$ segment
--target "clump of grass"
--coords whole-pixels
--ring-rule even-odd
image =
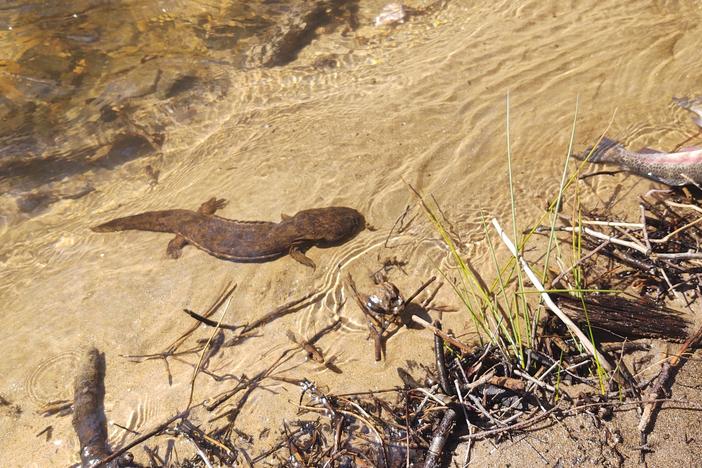
[[[509,95],[507,101],[507,151],[508,185],[511,209],[512,235],[516,245],[516,253],[503,263],[499,262],[496,248],[483,213],[481,219],[490,258],[497,276],[487,285],[460,252],[456,242],[446,227],[448,223],[435,200],[427,202],[422,195],[412,188],[426,214],[447,247],[457,267],[457,278],[450,279],[447,273],[439,269],[467,310],[477,331],[481,344],[488,342],[502,350],[505,355],[513,357],[522,367],[527,368],[526,350],[538,347],[537,331],[544,305],[540,302],[527,300],[533,291],[526,286],[521,269],[517,261],[534,232],[535,228],[522,235],[519,230],[512,166],[512,152],[510,135]],[[532,226],[540,226],[547,217],[550,227],[543,256],[542,283],[549,275],[552,260],[564,270],[570,270],[571,283],[568,288],[558,290],[576,297],[583,297],[584,287],[583,272],[580,263],[582,252],[581,229],[573,230],[570,253],[572,266],[568,269],[566,255],[556,238],[556,223],[567,196],[572,200],[573,219],[581,220],[580,196],[577,192],[577,184],[573,184],[588,157],[582,162],[574,173],[569,176],[570,163],[575,135],[578,106],[577,101],[561,178],[557,193],[550,202],[547,209]],[[605,390],[607,375],[597,351],[591,346],[584,346],[593,353],[596,370],[601,390]],[[588,318],[588,334],[591,343],[595,340]],[[583,306],[587,319],[587,311],[583,300]],[[581,343],[585,336],[579,333]],[[574,187],[573,194],[568,191]]]

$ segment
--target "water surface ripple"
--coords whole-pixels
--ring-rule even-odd
[[[250,323],[275,307],[316,291],[320,300],[261,329],[261,335],[222,351],[211,364],[219,372],[254,375],[291,344],[286,330],[308,337],[340,317],[343,326],[318,344],[344,373],[335,374],[295,353],[284,376],[312,379],[335,392],[366,390],[399,384],[396,368],[432,359],[432,338],[424,331],[404,328],[388,342],[386,359],[376,364],[362,315],[344,283],[350,273],[362,291],[372,287],[370,275],[392,258],[407,262],[403,269],[391,269],[388,276],[408,295],[440,266],[450,272],[453,262],[417,205],[406,184],[435,197],[460,239],[458,246],[469,262],[489,277],[491,261],[483,233],[482,217],[497,216],[507,228],[511,219],[506,158],[506,95],[510,93],[510,125],[518,219],[521,229],[542,213],[547,195],[556,192],[578,97],[576,145],[581,149],[599,136],[614,116],[609,135],[630,145],[669,149],[696,132],[688,114],[670,105],[671,97],[699,94],[700,7],[696,2],[600,1],[407,1],[419,13],[396,26],[372,26],[384,1],[299,2],[326,7],[308,31],[285,36],[295,15],[308,15],[292,2],[75,0],[64,2],[5,2],[0,9],[0,265],[2,348],[0,395],[23,408],[21,413],[0,419],[0,452],[12,454],[12,466],[65,466],[79,459],[69,417],[46,419],[36,414],[43,403],[70,395],[74,353],[82,344],[93,344],[106,353],[106,410],[113,447],[184,407],[197,355],[170,362],[172,385],[162,361],[132,363],[119,355],[157,353],[192,325],[182,308],[204,311],[227,281],[237,282],[227,321]],[[189,246],[178,261],[164,255],[169,235],[143,232],[96,234],[88,228],[115,217],[164,208],[196,208],[213,195],[230,200],[222,217],[269,221],[312,207],[343,205],[359,209],[374,227],[341,247],[307,252],[319,267],[314,272],[288,257],[263,265],[223,262]],[[277,383],[274,392],[254,391],[237,421],[262,451],[277,433],[258,438],[263,427],[278,427],[282,418],[294,416],[298,389]],[[582,195],[592,203],[605,204],[594,192],[625,184],[623,193],[638,194],[655,184],[623,175],[582,182]],[[195,392],[196,402],[230,387],[201,374]],[[470,333],[469,317],[460,310],[442,315],[447,328]],[[296,38],[294,54],[265,49],[283,36]],[[447,284],[435,298],[437,304],[459,307]],[[409,205],[414,220],[401,232],[390,230]],[[55,428],[50,443],[34,436],[49,424]],[[192,339],[208,338],[210,331],[200,328]]]

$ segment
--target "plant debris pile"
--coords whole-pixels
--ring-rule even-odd
[[[378,278],[371,294],[360,293],[349,275],[347,284],[369,327],[374,360],[382,360],[385,341],[411,322],[421,325],[434,336],[434,365],[423,365],[419,378],[397,368],[405,386],[358,393],[332,393],[318,387],[312,380],[280,375],[280,365],[298,351],[335,372],[343,372],[314,345],[323,335],[337,333],[343,319],[335,321],[311,338],[288,333],[293,346],[270,359],[270,366],[252,377],[213,374],[208,362],[218,359],[219,350],[253,337],[250,332],[321,299],[322,293],[311,293],[273,310],[252,324],[236,325],[225,323],[228,301],[236,286],[229,285],[204,314],[186,311],[195,323],[163,352],[127,357],[138,362],[149,359],[167,360],[190,354],[200,355],[192,377],[190,398],[184,410],[101,459],[106,466],[140,466],[127,451],[141,444],[153,467],[167,465],[197,467],[272,464],[276,466],[377,467],[423,466],[429,468],[445,464],[458,452],[469,462],[474,441],[491,438],[495,443],[585,411],[598,421],[609,419],[617,408],[632,406],[640,410],[640,458],[643,462],[654,415],[687,353],[702,340],[702,328],[692,332],[691,320],[669,303],[674,300],[684,308],[699,300],[702,257],[698,247],[702,238],[702,209],[692,196],[683,202],[679,193],[640,202],[640,222],[601,220],[594,211],[559,225],[537,227],[531,232],[546,233],[565,245],[578,246],[570,267],[561,256],[556,263],[561,271],[544,287],[495,219],[492,224],[513,255],[492,289],[461,260],[439,218],[432,218],[464,273],[463,283],[480,288],[462,293],[452,284],[473,317],[479,316],[480,344],[468,344],[440,325],[426,320],[440,284],[422,302],[410,303],[437,279],[433,276],[407,297],[385,278]],[[237,427],[237,418],[252,393],[271,380],[296,386],[301,391],[294,420],[283,421],[273,445],[263,449]],[[90,432],[104,423],[100,387],[94,349],[83,374],[77,377],[76,395],[95,391],[95,398],[75,400],[73,410],[87,429],[81,437],[81,451],[106,446],[105,431]],[[647,381],[630,371],[627,356],[632,351],[649,351],[649,344],[630,341],[639,338],[653,338],[684,343],[660,365],[660,374]],[[175,461],[169,448],[161,455],[143,443],[162,434],[188,443],[195,454]],[[237,381],[232,388],[196,403],[192,394],[199,373],[220,381]],[[210,338],[189,349],[179,350],[200,326],[210,328]],[[521,268],[538,294],[528,295],[517,269]],[[210,318],[222,306],[225,311],[217,322]],[[469,305],[468,297],[480,299]]]
[[[638,222],[620,222],[608,219],[608,214],[596,211],[589,212],[587,218],[573,223],[571,219],[557,230],[579,233],[582,245],[589,253],[582,258],[582,264],[587,267],[588,274],[583,277],[589,286],[605,290],[629,290],[658,304],[667,299],[676,299],[675,295],[695,291],[699,288],[702,269],[702,253],[700,247],[702,240],[702,208],[695,197],[686,192],[671,192],[639,198],[640,216]],[[535,232],[546,233],[550,227],[538,226]],[[684,302],[690,303],[695,296]]]
[[[325,395],[312,383],[306,380],[301,383],[300,413],[318,413],[315,420],[299,420],[293,423],[294,430],[286,425],[281,442],[275,448],[274,457],[280,464],[290,466],[336,466],[341,467],[364,466],[405,466],[407,459],[413,464],[424,462],[432,437],[433,429],[439,422],[446,408],[439,400],[422,389],[397,389],[378,396],[372,393],[339,395]]]

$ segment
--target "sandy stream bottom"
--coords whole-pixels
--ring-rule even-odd
[[[285,366],[285,377],[307,378],[337,393],[387,388],[401,383],[396,370],[432,362],[432,335],[424,330],[403,329],[388,342],[386,359],[376,364],[363,317],[342,282],[350,272],[363,292],[372,284],[369,275],[391,257],[406,261],[405,273],[393,269],[389,278],[407,295],[441,267],[451,269],[448,253],[416,207],[403,179],[427,194],[434,194],[461,237],[461,251],[487,278],[492,274],[481,222],[481,209],[511,229],[506,154],[506,95],[510,93],[510,121],[518,220],[522,229],[543,212],[545,198],[557,190],[578,95],[577,146],[580,150],[597,138],[617,111],[609,135],[631,145],[668,149],[696,131],[687,114],[671,105],[670,97],[700,93],[699,39],[702,10],[696,2],[592,1],[451,2],[440,11],[382,31],[369,24],[383,2],[360,2],[361,28],[340,47],[337,34],[323,35],[306,47],[295,62],[280,68],[232,72],[231,94],[219,100],[210,124],[193,131],[184,126],[173,132],[161,156],[132,161],[93,179],[95,191],[81,198],[60,200],[35,217],[19,213],[5,196],[0,228],[0,281],[2,344],[0,394],[13,405],[0,407],[0,450],[3,466],[64,466],[78,462],[77,442],[68,417],[43,417],[36,413],[44,403],[70,397],[79,347],[93,343],[106,355],[106,411],[108,422],[143,432],[184,407],[196,356],[171,361],[172,385],[162,361],[130,362],[119,355],[160,352],[192,324],[182,308],[205,311],[228,281],[238,284],[226,318],[229,323],[249,323],[277,306],[316,290],[324,293],[321,300],[260,330],[260,336],[223,350],[209,365],[214,372],[255,375],[291,345],[285,333],[289,329],[308,337],[341,316],[345,326],[318,343],[344,373],[334,374],[297,353]],[[176,262],[164,256],[169,235],[139,232],[95,234],[88,227],[112,218],[154,209],[197,207],[213,195],[229,200],[222,217],[269,221],[311,207],[342,205],[358,208],[374,227],[339,248],[309,250],[318,267],[314,272],[288,257],[266,264],[236,264],[215,259],[190,246]],[[545,431],[498,445],[479,443],[473,458],[478,466],[544,464],[559,466],[616,464],[606,433],[619,429],[625,440],[617,447],[632,466],[637,460],[636,415],[630,411],[599,429],[587,415],[572,418]],[[236,426],[254,437],[253,456],[276,440],[282,419],[294,417],[299,388],[280,382],[269,382],[250,396]],[[700,466],[702,424],[695,413],[673,410],[662,412],[650,441],[656,452],[649,455],[650,466]],[[583,181],[584,205],[600,206],[620,184],[619,199],[633,199],[656,184],[623,174]],[[471,335],[471,323],[446,284],[434,301],[458,309],[443,316],[445,327]],[[672,396],[699,402],[700,364],[693,360],[682,370]],[[409,229],[383,246],[393,224],[409,204],[418,216]],[[194,401],[199,401],[234,385],[199,376]],[[344,49],[346,55],[332,68],[309,67],[319,55]],[[130,440],[133,434],[109,423],[110,442],[114,448]],[[153,185],[144,172],[147,164],[160,165],[159,183]],[[613,211],[615,218],[636,219],[637,212]],[[52,440],[35,435],[51,424]],[[202,328],[195,337],[208,338],[210,330]]]

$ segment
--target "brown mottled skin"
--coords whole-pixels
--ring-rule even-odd
[[[173,233],[177,235],[168,245],[167,254],[174,258],[178,258],[184,245],[191,244],[216,257],[237,262],[264,262],[289,254],[296,260],[315,269],[315,263],[303,254],[311,246],[323,247],[337,245],[349,240],[366,227],[365,219],[357,210],[345,207],[331,207],[303,210],[292,216],[282,215],[282,222],[246,221],[231,220],[215,216],[214,212],[226,203],[213,197],[201,206],[198,212],[180,209],[148,212],[116,219],[92,228],[95,232],[106,232],[126,230],[138,230]]]

